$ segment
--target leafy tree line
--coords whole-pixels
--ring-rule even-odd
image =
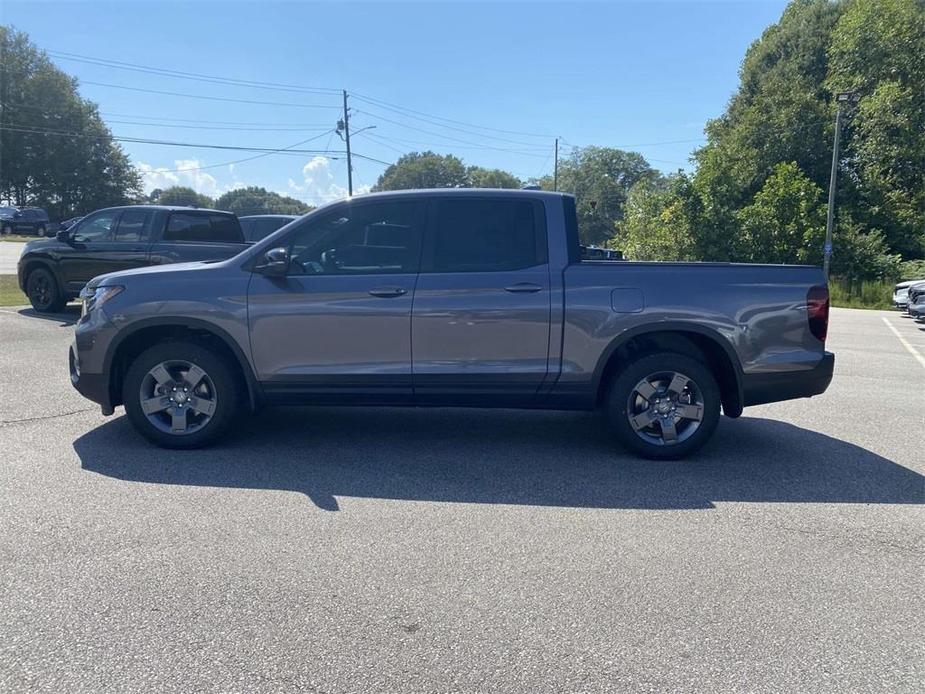
[[[19,205],[42,204],[53,218],[59,219],[108,205],[126,203],[137,199],[141,192],[141,183],[139,175],[100,117],[96,105],[78,95],[76,81],[59,69],[20,32],[0,25],[0,201]]]
[[[230,211],[240,216],[262,214],[282,214],[301,215],[311,211],[313,207],[297,199],[258,187],[253,186],[231,190],[214,199],[199,193],[191,188],[182,186],[174,186],[162,190],[156,188],[144,201],[153,204],[188,206],[217,209]]]
[[[821,262],[836,105],[835,93],[855,90],[860,100],[845,111],[836,201],[837,225],[834,231],[833,273],[852,279],[891,278],[900,275],[899,260],[925,257],[925,4],[920,0],[793,0],[776,23],[749,47],[740,70],[740,84],[723,115],[707,124],[707,144],[695,153],[696,172],[647,177],[631,189],[613,244],[631,257],[645,259],[696,259],[765,262]]]

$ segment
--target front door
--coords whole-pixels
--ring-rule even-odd
[[[118,269],[113,263],[110,257],[112,251],[113,233],[121,211],[117,209],[101,210],[86,217],[71,229],[69,239],[60,249],[60,268],[63,281],[68,291],[74,293],[79,292],[88,281],[94,277]]]
[[[412,318],[413,363],[415,400],[424,403],[441,402],[492,406],[530,403],[548,372],[550,321],[550,283],[546,241],[544,208],[539,201],[495,197],[464,196],[434,200],[424,254],[424,261],[417,285]]]
[[[411,397],[411,308],[419,265],[424,221],[424,204],[416,201],[370,200],[344,202],[303,220],[280,242],[289,248],[291,258],[289,275],[271,278],[254,272],[249,286],[248,311],[253,359],[265,393],[273,401],[366,402],[408,402]]]

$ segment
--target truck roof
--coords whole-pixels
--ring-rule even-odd
[[[571,197],[569,193],[537,190],[482,188],[433,188],[431,189],[414,189],[368,193],[354,195],[352,199],[363,199],[376,197],[435,196],[486,197],[508,197],[515,196],[529,198],[552,198]]]
[[[136,209],[148,209],[166,211],[183,211],[187,212],[191,211],[212,213],[226,215],[234,215],[234,213],[224,210],[219,210],[215,209],[174,205],[138,204],[133,205],[126,205],[106,207],[96,211],[107,210]]]

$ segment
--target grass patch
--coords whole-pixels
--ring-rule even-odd
[[[0,241],[7,242],[22,243],[43,238],[44,237],[34,236],[17,235],[13,234],[9,235],[2,234],[4,235],[0,235]]]
[[[16,275],[0,275],[0,306],[16,306],[29,304],[28,298],[20,290],[18,284]]]
[[[869,309],[891,309],[894,282],[878,280],[856,280],[852,282],[842,279],[832,278],[829,283],[830,297],[832,306],[839,307]]]

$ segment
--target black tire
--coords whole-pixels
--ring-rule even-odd
[[[60,312],[66,304],[66,298],[53,275],[48,269],[40,267],[32,270],[26,278],[26,292],[32,306],[38,312]]]
[[[714,376],[705,364],[689,356],[670,352],[661,352],[637,358],[626,366],[611,382],[606,403],[606,414],[611,428],[619,440],[627,449],[645,458],[660,460],[673,460],[682,458],[700,449],[714,434],[720,415],[721,395]],[[651,409],[638,393],[636,387],[652,375],[672,372],[680,374],[690,380],[682,398],[693,401],[692,393],[697,392],[697,397],[702,403],[699,424],[688,431],[694,420],[676,419],[678,427],[685,427],[677,431],[678,441],[671,443],[664,443],[664,434],[658,421],[640,433],[631,425],[631,395],[647,412]],[[669,393],[662,393],[658,398],[661,403]],[[662,439],[663,443],[654,443],[652,439]],[[663,432],[656,436],[645,432]]]
[[[48,236],[47,235],[47,228],[45,224],[43,224],[38,227],[38,235],[42,237]]]
[[[11,225],[3,225],[2,229],[2,233],[5,235],[10,235],[13,233],[13,229]]]
[[[213,443],[223,435],[236,419],[243,401],[243,392],[235,371],[225,358],[207,346],[192,341],[166,341],[155,345],[145,351],[132,362],[124,378],[122,398],[129,419],[137,431],[148,440],[163,448],[180,449],[200,448]],[[142,409],[142,389],[149,372],[160,364],[174,361],[190,363],[200,368],[207,376],[214,389],[215,409],[207,423],[191,433],[172,433],[157,426]]]

